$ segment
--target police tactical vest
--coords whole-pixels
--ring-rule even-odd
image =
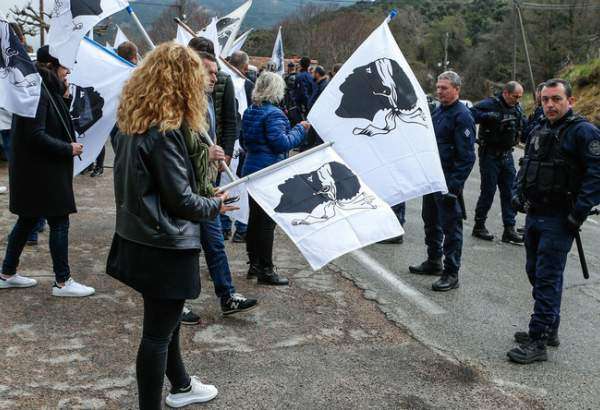
[[[565,120],[561,125],[553,129],[549,127],[547,123],[537,128],[530,137],[523,163],[522,190],[527,200],[533,204],[553,207],[561,207],[570,206],[570,202],[579,191],[584,169],[571,156],[567,155],[561,147],[564,134],[572,126],[582,121],[586,121],[584,117],[573,115]]]
[[[517,107],[507,108],[498,97],[494,97],[498,110],[503,116],[502,120],[492,125],[484,124],[481,125],[479,135],[485,146],[497,150],[508,151],[518,143],[520,130],[522,122],[522,114]]]

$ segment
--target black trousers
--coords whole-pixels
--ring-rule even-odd
[[[275,223],[251,197],[249,197],[249,217],[246,238],[246,246],[248,255],[251,263],[259,265],[263,267],[273,267],[272,257],[274,237]]]
[[[103,168],[104,166],[106,150],[104,146],[96,159],[95,164],[95,168]]]
[[[136,367],[136,373],[138,385],[139,403],[140,410],[162,410],[162,393],[165,373],[169,380],[173,390],[184,388],[190,385],[191,380],[185,369],[181,355],[179,343],[180,319],[185,300],[160,299],[144,296],[144,308],[143,333],[137,356]]]

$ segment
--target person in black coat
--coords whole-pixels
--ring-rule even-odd
[[[12,127],[12,156],[9,169],[10,197],[10,211],[19,217],[9,237],[0,277],[0,288],[35,286],[37,282],[33,279],[23,277],[17,273],[19,259],[30,233],[38,223],[39,219],[45,217],[50,227],[49,243],[55,277],[55,282],[52,289],[53,296],[79,297],[91,295],[96,291],[92,288],[78,283],[71,278],[68,260],[68,245],[69,215],[76,212],[73,188],[73,157],[82,154],[83,146],[73,140],[75,134],[69,115],[69,101],[65,100],[69,70],[58,63],[60,62],[49,54],[48,45],[38,49],[37,60],[38,70],[43,82],[39,104],[35,118],[28,118],[15,115]]]
[[[181,129],[184,126],[199,133],[206,130],[207,99],[202,86],[207,83],[207,74],[199,57],[187,47],[170,42],[162,44],[148,54],[124,87],[117,115],[118,130],[111,139],[115,153],[114,168],[114,181],[116,210],[116,230],[107,261],[107,273],[141,293],[143,297],[144,313],[142,337],[137,356],[136,367],[140,410],[162,409],[162,393],[165,373],[171,384],[171,390],[165,401],[171,408],[212,400],[218,393],[216,388],[188,375],[182,360],[179,343],[180,320],[185,300],[197,298],[200,292],[199,257],[201,245],[200,222],[216,218],[220,214],[236,208],[224,204],[227,194],[206,198],[198,194],[195,174]]]

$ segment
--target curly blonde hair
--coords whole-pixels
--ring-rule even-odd
[[[124,133],[128,135],[142,134],[152,127],[157,127],[161,132],[165,132],[179,129],[184,121],[194,131],[205,131],[207,127],[206,117],[208,102],[205,92],[208,79],[203,63],[196,53],[186,47],[173,42],[168,42],[160,45],[145,57],[140,65],[134,71],[124,87],[118,109],[117,116],[118,127]]]

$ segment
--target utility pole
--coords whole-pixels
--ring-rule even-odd
[[[44,0],[40,0],[39,3],[40,33],[40,47],[44,45],[45,43],[44,12]]]
[[[525,53],[528,66],[530,79],[532,87],[532,92],[535,102],[535,96],[536,84],[533,75],[530,57],[529,55],[526,37],[520,6],[516,3],[516,9],[520,24],[520,26],[524,48]]]
[[[512,80],[516,82],[517,60],[517,25],[516,0],[513,0],[512,14],[513,22],[512,36],[513,38],[513,59]]]

